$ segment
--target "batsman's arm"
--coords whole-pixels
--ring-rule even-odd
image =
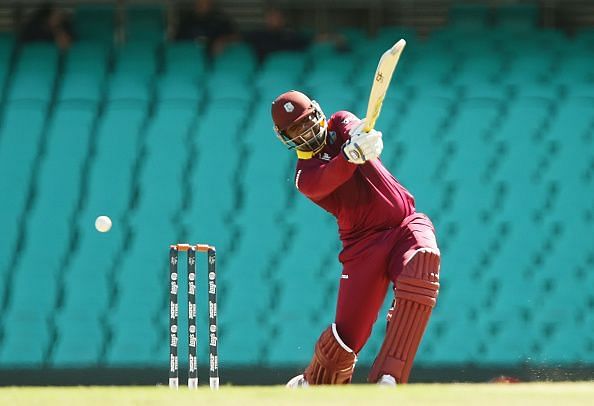
[[[347,161],[346,157],[342,154],[339,154],[328,162],[323,162],[316,160],[309,160],[306,167],[298,168],[295,178],[295,184],[298,190],[313,200],[319,200],[327,196],[349,179],[356,170],[357,165]]]

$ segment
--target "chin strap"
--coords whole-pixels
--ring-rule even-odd
[[[295,150],[297,155],[298,159],[303,159],[305,160],[313,158],[316,155],[323,149],[326,144],[326,142],[324,142],[319,148],[313,151],[305,151]]]

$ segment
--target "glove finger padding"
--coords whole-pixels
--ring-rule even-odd
[[[364,132],[364,128],[366,123],[365,120],[361,120],[359,124],[355,127],[350,130],[349,132],[349,136],[351,137],[363,134]]]
[[[383,149],[383,142],[382,137],[380,132],[373,130],[369,133],[363,133],[361,136],[362,140],[358,143],[363,152],[365,156],[366,161],[374,159],[378,157],[381,153]]]
[[[378,157],[381,153],[383,149],[382,133],[372,129],[369,133],[354,133],[349,140],[345,144],[343,147],[343,151],[348,161],[357,164],[361,164]]]

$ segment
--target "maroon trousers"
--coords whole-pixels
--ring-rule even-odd
[[[415,213],[405,218],[399,227],[382,231],[374,234],[345,248],[339,255],[339,259],[343,266],[338,295],[335,323],[339,335],[347,346],[357,353],[361,350],[371,333],[372,327],[377,317],[385,298],[390,281],[394,285],[404,266],[419,248],[430,248],[439,252],[436,241],[434,228],[428,217],[421,213]]]

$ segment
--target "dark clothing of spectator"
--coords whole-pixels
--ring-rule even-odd
[[[70,20],[63,11],[58,9],[50,3],[46,3],[37,10],[33,12],[24,24],[21,34],[22,41],[27,42],[41,41],[54,42],[62,49],[69,47],[72,41],[74,36],[72,24]]]
[[[236,35],[237,31],[235,24],[231,18],[220,10],[212,9],[203,13],[193,12],[181,12],[179,16],[179,23],[175,39],[178,40],[195,40],[205,43],[210,54],[217,53],[224,44]]]
[[[265,14],[264,28],[246,34],[246,40],[251,43],[258,56],[261,60],[271,53],[281,51],[297,51],[302,50],[309,46],[312,41],[312,39],[288,26],[284,12],[277,8],[269,8]]]
[[[252,46],[258,56],[261,60],[271,53],[281,51],[298,51],[303,50],[309,46],[311,42],[310,38],[304,34],[290,29],[262,29],[246,34],[246,39]]]

